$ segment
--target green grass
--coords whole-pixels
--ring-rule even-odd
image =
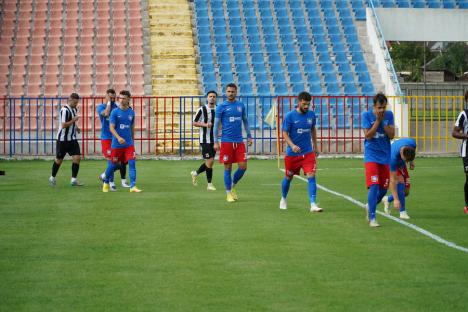
[[[326,211],[321,214],[309,214],[306,183],[296,179],[291,186],[287,211],[278,210],[282,175],[274,161],[253,160],[249,162],[249,169],[238,187],[239,201],[232,204],[225,202],[221,167],[216,164],[214,182],[219,191],[208,193],[202,176],[197,187],[192,186],[189,172],[199,166],[200,161],[137,161],[138,185],[145,192],[133,195],[120,187],[116,193],[102,193],[96,176],[105,166],[103,161],[83,161],[79,177],[87,185],[83,188],[69,187],[70,161],[65,161],[58,175],[58,185],[54,188],[47,185],[52,161],[0,161],[0,169],[6,170],[6,176],[0,177],[0,311],[11,311],[274,311],[466,311],[468,307],[468,254],[449,248],[391,220],[379,216],[382,228],[372,229],[366,224],[363,209],[341,198],[319,191],[319,203]],[[463,172],[460,158],[418,158],[407,208],[413,223],[459,245],[468,247],[468,216],[463,215]],[[366,202],[362,159],[319,159],[318,183]]]

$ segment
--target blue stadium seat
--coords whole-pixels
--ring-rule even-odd
[[[233,43],[232,46],[233,52],[236,53],[246,53],[246,49],[244,43]]]
[[[320,83],[309,83],[309,90],[310,94],[315,95],[322,95],[323,93],[322,87],[321,87]]]
[[[219,73],[232,73],[232,67],[230,62],[226,62],[228,63],[219,63],[218,65],[219,69]]]
[[[274,86],[275,94],[276,95],[288,95],[288,89],[286,85],[287,84],[277,84]]]
[[[293,95],[296,95],[300,93],[301,92],[306,90],[303,83],[294,83],[296,84],[292,84],[292,91]]]
[[[341,34],[340,29],[338,26],[329,26],[327,30],[329,35],[337,35]]]
[[[265,64],[263,63],[259,63],[257,64],[253,64],[253,68],[255,73],[257,74],[258,73],[266,73]]]
[[[285,61],[287,64],[292,63],[297,63],[298,61],[298,59],[295,53],[293,52],[291,53],[289,53],[285,54]]]
[[[279,52],[278,44],[274,43],[270,43],[272,44],[265,44],[266,50],[269,52]]]
[[[217,60],[218,64],[225,63],[229,63],[231,62],[230,58],[230,54],[228,53],[217,53]]]
[[[304,71],[306,74],[309,73],[316,73],[317,71],[316,63],[314,62],[303,62],[303,65]]]
[[[407,0],[397,0],[396,3],[396,5],[400,8],[409,8],[410,6],[410,2]]]
[[[213,57],[211,53],[201,53],[200,56],[200,63],[203,64],[213,64]]]
[[[212,73],[205,73],[202,75],[203,83],[206,84],[216,84],[216,77],[214,73],[215,72],[210,72]]]
[[[287,66],[289,73],[300,73],[300,68],[298,64],[296,63],[291,63],[287,65]]]
[[[342,73],[341,82],[344,83],[353,83],[354,85],[354,77],[352,73],[350,72],[346,72],[348,73]]]
[[[312,53],[312,47],[309,42],[303,42],[299,44],[299,49],[300,53],[304,53],[302,54],[308,53]]]
[[[347,95],[357,95],[359,94],[357,89],[354,85],[348,84],[349,85],[345,85],[344,90],[344,94]]]
[[[371,82],[371,78],[368,72],[361,72],[363,73],[358,73],[358,82],[362,84],[372,83]]]
[[[259,72],[254,72],[255,79],[258,84],[263,83],[268,83],[269,81],[267,74],[264,71],[263,73]]]
[[[322,73],[334,73],[335,71],[335,70],[334,66],[330,63],[321,63],[320,65]]]
[[[324,114],[322,113],[321,115],[317,116],[316,125],[317,129],[329,129],[330,127],[329,120],[329,116],[328,114]]]
[[[269,96],[271,94],[270,89],[270,87],[268,83],[260,83],[258,84],[257,85],[257,95],[262,96]]]
[[[360,52],[356,52],[352,54],[352,62],[355,63],[363,63],[365,62],[363,54]]]
[[[312,53],[303,53],[302,56],[302,63],[305,64],[311,63],[315,63],[315,59]]]
[[[295,51],[295,45],[292,43],[285,43],[283,40],[282,49],[284,53],[294,53]]]
[[[336,95],[340,95],[340,89],[338,83],[330,83],[326,85],[326,89],[327,95],[332,96]]]
[[[250,75],[249,72],[246,72],[242,73],[237,73],[237,76],[239,83],[244,82],[242,83],[246,82],[251,81]]]
[[[246,54],[242,53],[234,53],[234,57],[236,64],[247,63],[247,58]]]
[[[374,95],[375,92],[372,84],[370,83],[366,83],[368,84],[363,84],[361,87],[361,91],[363,95]]]
[[[286,83],[286,81],[283,73],[274,73],[276,74],[272,74],[272,78],[273,84],[282,84]]]
[[[358,63],[354,64],[355,67],[355,69],[354,69],[356,73],[365,73],[363,72],[367,73],[368,71],[367,67],[365,63]]]
[[[284,71],[284,69],[281,63],[271,63],[269,64],[270,66],[270,71],[272,74],[279,73],[283,73]]]
[[[350,63],[340,63],[342,64],[338,64],[338,71],[342,73],[347,73],[351,72],[351,68],[349,64]]]
[[[281,57],[279,53],[269,53],[268,55],[269,63],[272,64],[272,63],[281,64]]]
[[[303,81],[302,76],[300,73],[294,73],[290,74],[290,79],[289,79],[291,84],[300,83],[304,82]]]
[[[339,64],[348,63],[349,63],[348,60],[346,53],[342,52],[337,52],[335,56],[335,63]]]
[[[199,52],[202,53],[211,53],[212,51],[212,46],[208,44],[202,44],[198,46],[199,48]]]
[[[252,84],[249,82],[245,83],[245,82],[243,83],[239,83],[239,94],[244,95],[253,95],[253,91]]]
[[[222,73],[224,74],[220,74],[220,77],[221,83],[223,86],[230,83],[234,82],[234,78],[232,74],[226,73]]]
[[[264,64],[264,60],[263,55],[262,53],[251,53],[251,58],[252,64]]]
[[[249,64],[243,63],[236,63],[235,66],[236,72],[239,73],[249,73],[250,71],[248,65]]]
[[[329,53],[328,55],[328,51],[327,53],[322,53],[318,55],[318,59],[319,63],[331,63],[331,59]]]
[[[201,64],[202,74],[207,73],[213,72],[214,74],[214,64],[212,63],[204,63],[206,64]]]
[[[337,84],[338,82],[337,78],[335,73],[326,73],[322,76],[324,76],[324,81],[327,85],[330,84]]]
[[[344,44],[342,43],[336,43],[332,44],[332,49],[334,53],[346,52],[346,48]]]

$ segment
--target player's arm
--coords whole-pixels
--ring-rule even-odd
[[[105,117],[108,117],[110,115],[111,109],[111,101],[108,101],[106,105],[106,108],[103,110],[102,110],[100,114]]]
[[[211,122],[207,122],[207,123],[201,121],[202,113],[202,109],[200,108],[197,113],[194,119],[193,124],[194,126],[199,127],[211,128],[213,126]]]
[[[317,157],[320,153],[320,151],[318,147],[317,140],[317,131],[315,126],[313,126],[311,132],[312,130],[312,140],[313,148],[315,152],[315,153]]]
[[[242,119],[243,123],[245,131],[246,131],[248,144],[249,146],[252,145],[252,137],[248,120],[245,109],[243,110]]]
[[[301,151],[300,147],[294,144],[294,143],[290,137],[288,132],[283,130],[282,132],[283,136],[284,139],[289,146],[290,146],[294,153],[299,153]]]
[[[115,128],[115,124],[114,123],[110,123],[109,128],[110,131],[115,138],[116,136],[116,138],[120,144],[125,144],[125,139],[121,137],[118,133]]]
[[[67,117],[68,114],[69,116],[69,112],[67,110],[65,114],[62,114],[61,121],[61,127],[63,128],[67,128],[69,127],[79,119],[79,116],[76,116],[72,118],[68,121],[66,121]]]
[[[385,133],[389,138],[391,140],[394,138],[395,134],[394,120],[393,113],[389,111],[388,110],[387,118],[385,118],[386,116],[387,111],[385,111],[384,114],[384,118],[382,122],[384,127],[384,131]]]
[[[394,198],[394,205],[395,209],[400,209],[400,200],[399,200],[397,188],[398,180],[397,172],[395,171],[390,171],[390,189],[392,194]]]
[[[463,133],[463,132],[462,128],[458,126],[454,126],[453,130],[452,131],[452,137],[456,138],[457,139],[468,139],[468,134]]]
[[[216,117],[214,123],[213,133],[214,139],[214,149],[217,151],[219,151],[218,134],[219,129],[221,121],[220,118]]]
[[[372,139],[375,135],[377,131],[379,126],[383,119],[383,116],[380,116],[378,115],[374,123],[374,124],[371,125],[369,121],[368,122],[367,117],[368,116],[364,115],[366,119],[366,120],[363,121],[363,129],[365,137],[365,139]]]

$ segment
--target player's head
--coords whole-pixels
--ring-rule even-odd
[[[106,92],[106,101],[110,101],[115,102],[116,98],[116,91],[113,89],[108,89]]]
[[[415,148],[414,148],[410,146],[406,146],[402,148],[401,155],[404,160],[408,162],[411,161],[413,161],[415,158]]]
[[[237,94],[237,85],[233,83],[230,83],[226,85],[226,95],[228,99],[228,101],[234,101]]]
[[[69,97],[69,98],[68,102],[70,107],[75,108],[78,104],[80,98],[78,94],[76,93],[71,93]]]
[[[387,102],[387,97],[381,92],[374,96],[373,101],[374,112],[377,113],[381,113],[385,111],[386,110]]]
[[[207,92],[206,96],[207,102],[210,106],[215,104],[216,102],[217,96],[217,92],[213,90],[211,90]]]
[[[125,90],[121,90],[119,94],[119,101],[122,107],[127,108],[129,106],[130,100],[131,95],[129,91]]]
[[[311,99],[311,95],[308,92],[304,91],[300,93],[299,94],[297,98],[298,102],[297,109],[302,113],[306,113],[308,110],[310,106]]]

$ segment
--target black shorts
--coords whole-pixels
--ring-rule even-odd
[[[202,154],[203,159],[207,159],[214,158],[216,154],[216,152],[214,148],[214,143],[200,143]]]
[[[78,141],[76,140],[72,140],[74,141],[57,141],[56,146],[56,158],[59,159],[64,159],[67,153],[71,156],[77,155],[81,155],[80,151],[80,147]]]
[[[464,171],[467,175],[468,173],[468,157],[462,157],[464,169]]]

